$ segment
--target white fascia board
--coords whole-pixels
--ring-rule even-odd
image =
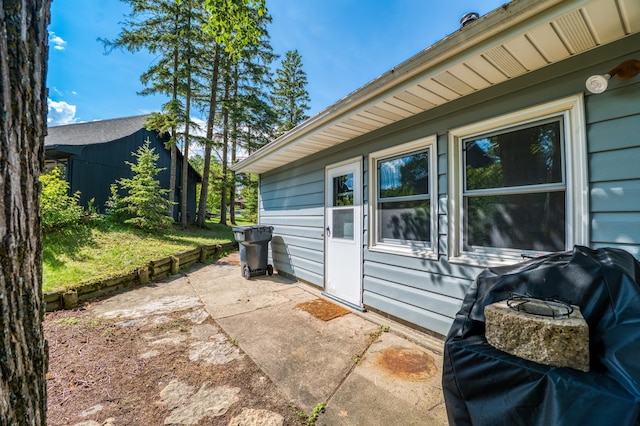
[[[241,173],[260,173],[276,168],[272,166],[263,167],[262,162],[277,155],[283,150],[301,140],[334,125],[351,115],[411,85],[414,81],[442,71],[464,59],[495,46],[515,35],[580,7],[592,0],[513,0],[478,19],[470,25],[448,36],[371,81],[258,150],[245,159],[231,166],[231,170]],[[529,19],[525,27],[520,25]]]

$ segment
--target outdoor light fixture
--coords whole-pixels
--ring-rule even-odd
[[[607,89],[609,80],[614,76],[619,79],[624,80],[630,79],[640,73],[640,60],[631,59],[623,62],[607,73],[603,75],[594,75],[588,78],[586,82],[586,87],[589,92],[596,94],[602,93]]]

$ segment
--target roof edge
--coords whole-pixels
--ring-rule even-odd
[[[97,123],[102,123],[112,121],[116,121],[123,120],[140,118],[150,116],[152,113],[147,113],[145,114],[141,114],[130,116],[109,118],[105,119],[97,119],[90,121],[85,121],[55,125],[51,126],[47,126],[48,129],[65,127],[70,126],[76,126],[89,125]]]
[[[513,0],[484,15],[477,20],[449,35],[352,92],[283,135],[258,150],[245,159],[231,166],[230,169],[238,173],[246,172],[251,173],[254,165],[303,138],[326,127],[376,100],[386,92],[444,64],[463,52],[487,42],[494,37],[516,27],[523,22],[552,9],[560,4],[560,12],[574,8],[588,2],[590,0],[547,0],[541,1]]]

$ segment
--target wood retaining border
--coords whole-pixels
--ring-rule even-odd
[[[71,289],[57,291],[44,294],[45,310],[49,312],[54,310],[75,308],[79,302],[97,298],[139,285],[145,285],[151,282],[179,273],[181,269],[187,268],[197,263],[204,263],[208,257],[226,251],[237,250],[238,242],[230,242],[221,244],[203,245],[196,248],[151,261],[146,265],[138,268],[133,272],[108,278],[95,282],[84,284]]]

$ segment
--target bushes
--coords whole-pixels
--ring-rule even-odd
[[[79,191],[69,196],[69,183],[64,179],[62,169],[56,168],[49,172],[41,175],[39,181],[42,187],[40,202],[40,210],[42,218],[43,231],[50,231],[67,226],[78,224],[84,215],[83,209],[78,203],[80,195]]]

